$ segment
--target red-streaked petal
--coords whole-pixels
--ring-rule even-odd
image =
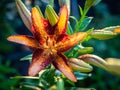
[[[8,40],[12,42],[13,42],[25,45],[31,48],[38,48],[39,46],[38,42],[32,37],[31,36],[19,35],[13,35],[15,36],[10,36],[6,39]]]
[[[46,33],[46,29],[48,29],[48,25],[49,25],[48,21],[43,18],[40,14],[37,8],[33,7],[35,8],[32,8],[31,17],[32,15],[32,30],[35,37],[38,41],[44,43],[46,40],[48,36],[47,31]]]
[[[32,62],[30,65],[28,73],[29,76],[34,76],[38,73],[48,65],[52,62],[53,58],[53,56],[50,51],[46,50],[38,49],[33,53]]]
[[[67,25],[68,19],[68,11],[67,6],[63,6],[60,11],[60,14],[58,22],[55,28],[54,35],[55,33],[56,37],[66,32]]]
[[[57,41],[57,43],[61,41],[62,42],[66,42],[64,41],[69,40],[69,35],[65,34],[61,34],[57,39],[56,43]]]
[[[67,78],[74,82],[77,82],[77,80],[74,74],[73,73],[73,72],[69,66],[66,62],[66,58],[63,54],[59,54],[59,56],[57,56],[57,59],[53,61],[53,65],[54,65],[56,69],[60,70]]]
[[[84,32],[78,32],[80,33],[76,33],[71,36],[68,37],[68,35],[66,40],[64,40],[64,39],[57,43],[57,47],[56,45],[58,51],[63,52],[73,47],[74,46],[86,37],[87,34]],[[66,37],[65,36],[65,38],[66,38]]]

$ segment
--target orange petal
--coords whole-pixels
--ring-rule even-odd
[[[28,73],[29,76],[34,76],[38,73],[48,65],[52,62],[53,58],[51,57],[53,57],[51,53],[49,52],[51,51],[46,50],[38,49],[33,53],[32,62],[30,65]]]
[[[77,80],[74,74],[73,73],[73,72],[66,62],[66,58],[63,54],[59,54],[59,55],[56,60],[53,61],[53,65],[54,65],[56,69],[60,70],[67,78],[74,82],[77,82]]]
[[[58,51],[64,52],[65,51],[71,48],[84,39],[86,39],[84,38],[88,35],[84,32],[78,32],[80,33],[76,33],[71,36],[68,37],[67,35],[67,39],[65,36],[66,40],[65,41],[63,37],[63,41],[62,39],[59,43],[58,41],[56,48],[57,46]]]
[[[35,8],[32,8],[31,17],[32,15],[32,28],[33,26],[32,30],[34,35],[36,39],[40,42],[42,41],[44,43],[46,40],[48,36],[47,31],[46,33],[46,28],[47,30],[49,25],[48,21],[43,18],[40,14],[37,8],[33,7]]]
[[[25,45],[31,48],[38,48],[39,46],[38,42],[32,37],[31,36],[19,35],[13,35],[15,36],[10,36],[6,39],[8,40],[12,42],[13,42]]]
[[[63,6],[60,11],[60,14],[58,22],[55,29],[55,33],[56,37],[66,32],[67,25],[68,19],[68,11],[67,6]]]

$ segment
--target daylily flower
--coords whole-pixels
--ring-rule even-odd
[[[32,62],[31,63],[28,71],[28,75],[33,76],[34,76],[47,66],[50,64],[53,64],[55,67],[57,69],[63,73],[67,78],[75,82],[77,81],[77,80],[72,70],[69,66],[67,59],[67,57],[62,53],[70,49],[86,37],[86,33],[85,32],[81,32],[75,33],[72,35],[71,36],[66,34],[66,29],[68,21],[68,10],[66,6],[62,6],[60,10],[60,14],[58,18],[58,20],[55,25],[51,25],[49,20],[46,19],[42,17],[39,11],[36,7],[33,7],[31,11],[31,23],[26,23],[28,24],[32,24],[27,26],[30,28],[31,26],[31,31],[33,34],[33,36],[21,35],[16,35],[8,37],[8,40],[14,42],[28,46],[29,48],[33,50]],[[30,21],[25,21],[28,22]]]

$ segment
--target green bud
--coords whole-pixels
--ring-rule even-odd
[[[100,57],[99,57],[95,55],[89,54],[85,54],[87,55],[83,55],[79,57],[82,61],[83,60],[88,63],[94,65],[103,69],[113,74],[120,76],[120,69],[119,71],[120,67],[120,59],[110,58],[109,58],[105,60]]]
[[[16,1],[16,5],[19,13],[26,27],[31,31],[31,13],[30,12],[22,2],[21,0],[14,0]]]
[[[107,58],[106,61],[108,63],[107,67],[108,65],[108,71],[119,76],[120,76],[120,59],[112,58]]]
[[[111,32],[113,31],[101,30],[94,30],[90,35],[91,37],[97,39],[101,40],[105,40],[113,38],[117,36],[117,33]]]
[[[92,71],[93,68],[88,64],[81,60],[76,58],[71,58],[67,60],[70,62],[68,62],[71,68],[76,71],[84,72],[88,72]]]
[[[87,55],[83,55],[79,57],[78,58],[82,60],[83,60],[88,63],[96,66],[104,69],[107,69],[107,62],[101,58],[95,55],[91,54],[85,54]]]
[[[45,13],[47,18],[52,26],[54,26],[58,21],[59,16],[58,18],[58,16],[52,7],[53,6],[48,5],[46,8]]]

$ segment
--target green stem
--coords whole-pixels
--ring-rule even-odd
[[[64,82],[62,78],[60,77],[58,77],[57,80],[57,90],[64,90]]]

